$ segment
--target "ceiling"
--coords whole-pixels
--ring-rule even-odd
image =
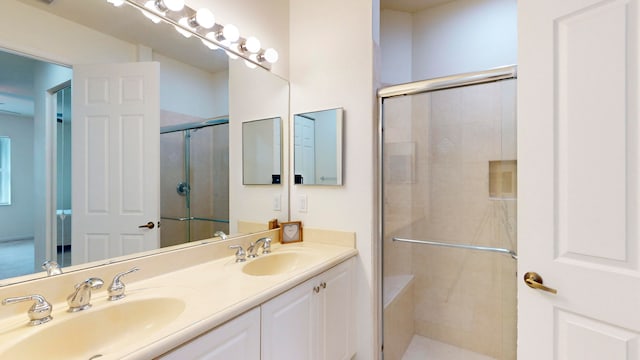
[[[164,55],[213,73],[225,70],[228,66],[228,57],[221,51],[212,51],[201,45],[197,39],[185,39],[167,24],[154,24],[146,19],[140,12],[127,6],[115,7],[102,0],[18,0],[18,1],[35,7],[130,43],[145,45]],[[12,70],[0,72],[0,113],[28,116],[33,116],[33,67],[38,61],[11,54],[0,52],[0,68]],[[412,13],[453,0],[381,0],[381,8]]]
[[[18,0],[18,1],[35,7],[127,42],[134,44],[140,44],[150,47],[156,52],[207,71],[213,73],[228,69],[228,56],[221,50],[212,51],[205,47],[199,40],[194,38],[186,39],[169,25],[163,23],[155,24],[148,20],[137,10],[129,6],[116,7],[103,0],[54,0],[49,4],[47,0]]]
[[[393,10],[411,13],[417,12],[437,5],[456,0],[381,0],[381,9]]]
[[[33,116],[34,107],[33,103],[34,81],[33,73],[38,61],[9,53],[0,51],[0,69],[11,71],[0,71],[0,114],[6,114],[20,116]]]
[[[155,24],[148,20],[138,11],[128,6],[116,7],[109,4],[104,0],[55,0],[51,2],[47,0],[18,0],[18,1],[72,21],[130,43],[148,46],[156,52],[212,73],[226,70],[228,66],[228,56],[221,51],[212,51],[204,46],[196,39],[185,39],[167,24]],[[0,71],[0,114],[6,114],[33,117],[33,68],[39,61],[0,51],[0,69],[11,71]]]

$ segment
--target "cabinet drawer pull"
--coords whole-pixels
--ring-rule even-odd
[[[324,289],[326,289],[327,284],[325,283],[327,282],[323,282],[319,285]]]
[[[318,286],[314,286],[313,290],[315,293],[319,293],[320,289],[320,287]]]

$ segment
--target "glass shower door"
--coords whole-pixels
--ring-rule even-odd
[[[212,126],[191,130],[190,138],[191,142],[190,180],[191,188],[190,214],[192,218],[190,225],[190,231],[191,241],[213,237],[215,232],[219,230],[229,233],[229,191],[229,174],[228,151],[229,147],[228,124]]]
[[[229,205],[228,120],[214,120],[211,125],[206,122],[165,127],[161,132],[161,229],[161,246],[164,247],[213,237],[215,232],[219,230],[229,233]]]
[[[383,338],[385,359],[516,359],[516,263],[515,259],[516,235],[517,160],[516,155],[516,79],[469,86],[465,86],[383,99],[382,120],[383,186],[382,222],[383,242]]]
[[[160,197],[161,211],[161,247],[166,247],[187,242],[190,237],[189,230],[189,216],[187,202],[189,191],[188,180],[184,178],[188,171],[188,166],[185,154],[185,146],[189,142],[184,131],[176,131],[174,132],[162,133],[160,137],[160,155],[161,193]]]

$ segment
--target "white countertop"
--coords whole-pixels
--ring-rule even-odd
[[[27,318],[24,313],[3,319],[0,326],[0,359],[5,350],[26,339],[31,339],[35,333],[60,324],[84,313],[97,312],[107,307],[159,298],[171,298],[180,300],[186,305],[176,318],[152,330],[139,332],[140,337],[132,340],[125,329],[120,335],[116,332],[104,341],[109,345],[99,349],[91,349],[89,354],[83,354],[82,360],[99,353],[103,355],[98,359],[148,359],[156,357],[190,340],[259,305],[357,254],[357,250],[351,247],[310,242],[283,245],[273,244],[273,254],[293,251],[312,252],[315,256],[303,267],[276,275],[260,276],[248,275],[241,270],[244,265],[254,260],[250,259],[244,263],[236,263],[233,255],[137,281],[127,282],[126,298],[113,302],[107,301],[105,290],[95,290],[92,300],[93,307],[80,313],[66,313],[67,305],[63,302],[54,303],[53,320],[49,323],[31,327],[26,325]],[[33,340],[33,346],[73,346],[70,344],[38,344],[39,340]],[[48,359],[56,359],[56,349],[52,348]],[[81,334],[63,334],[70,338]],[[160,310],[159,319],[163,316]]]

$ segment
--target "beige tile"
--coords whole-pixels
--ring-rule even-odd
[[[415,332],[413,314],[414,305],[413,301],[414,287],[412,280],[405,286],[389,304],[384,310],[383,320],[385,325],[383,335],[384,339],[385,359],[400,359],[408,346]]]

